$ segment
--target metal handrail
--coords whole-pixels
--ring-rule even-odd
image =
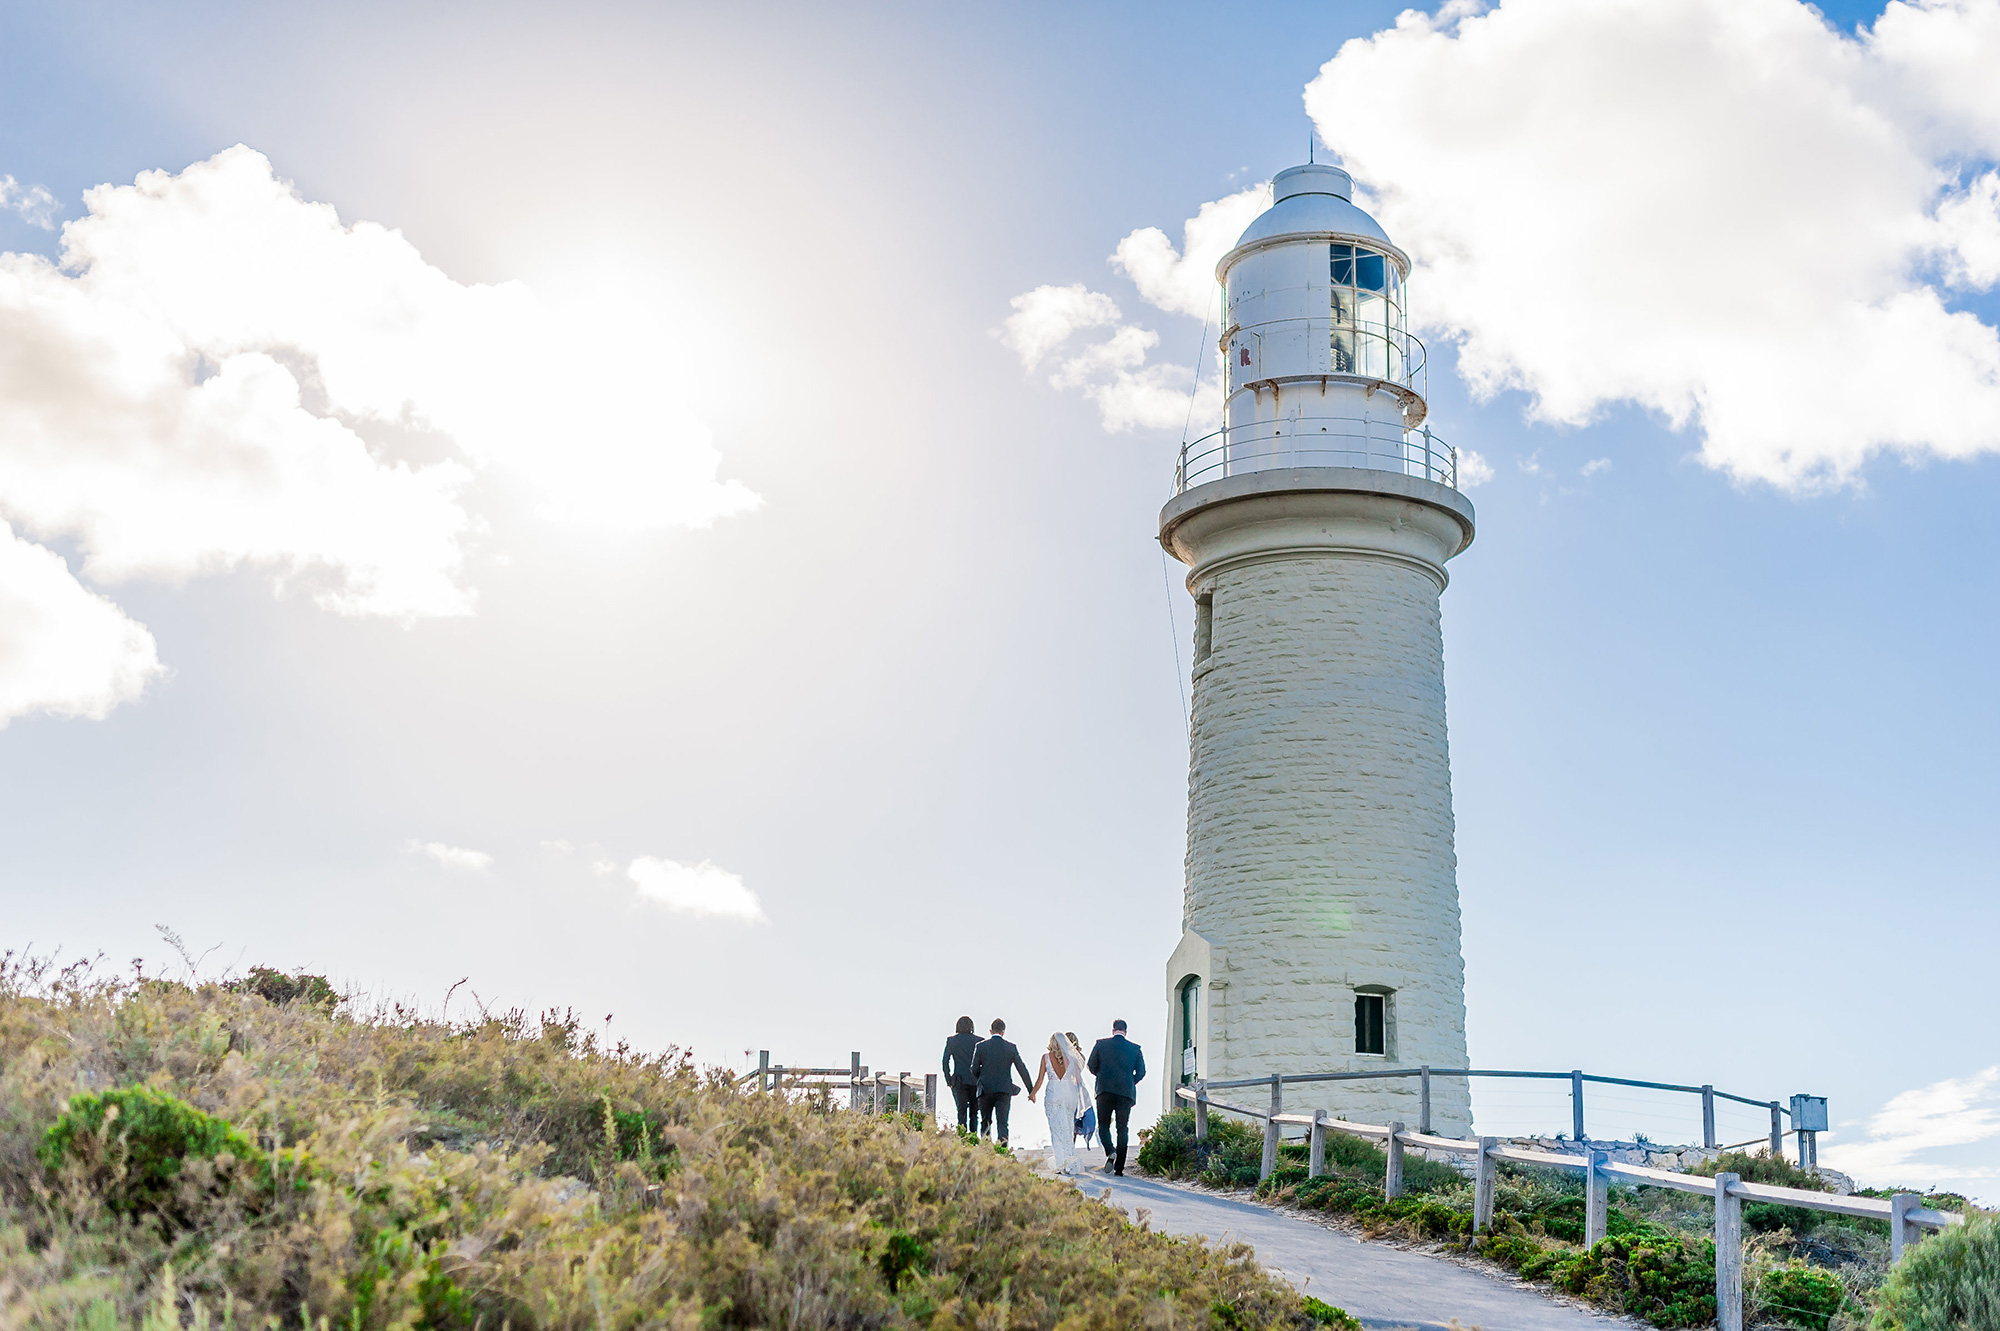
[[[1532,1071],[1428,1068],[1419,1067],[1373,1071],[1278,1075],[1279,1084],[1286,1085],[1333,1081],[1430,1076],[1435,1077],[1485,1077],[1572,1080],[1694,1094],[1705,1094],[1762,1109],[1774,1106],[1789,1119],[1792,1111],[1780,1101],[1757,1100],[1702,1086],[1666,1083],[1568,1071]],[[1211,1090],[1270,1085],[1272,1076],[1265,1076],[1204,1082]]]
[[[1358,349],[1380,343],[1384,351],[1383,360],[1388,361],[1387,351],[1395,351],[1402,368],[1398,374],[1375,374],[1354,368],[1358,358],[1351,355],[1348,366],[1334,365],[1334,375],[1362,375],[1427,399],[1427,348],[1420,338],[1406,331],[1389,331],[1333,322],[1330,316],[1290,316],[1257,322],[1252,325],[1233,325],[1222,333],[1217,346],[1227,356],[1230,339],[1240,332],[1248,332],[1262,339],[1262,330],[1280,325],[1307,324],[1307,336],[1311,337],[1315,328],[1324,329],[1330,344],[1337,333],[1354,338]]]
[[[1457,489],[1457,451],[1427,427],[1405,431],[1364,417],[1348,415],[1303,415],[1279,420],[1254,421],[1222,428],[1182,445],[1176,470],[1174,494],[1178,495],[1195,486],[1232,475],[1298,467],[1350,467],[1417,476]]]

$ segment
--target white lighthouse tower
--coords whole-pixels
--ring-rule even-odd
[[[1283,1073],[1468,1066],[1440,619],[1446,562],[1473,541],[1474,508],[1457,489],[1455,456],[1426,429],[1422,346],[1406,332],[1407,257],[1350,197],[1351,177],[1331,165],[1304,165],[1276,176],[1273,202],[1217,266],[1224,292],[1225,428],[1185,449],[1174,496],[1160,513],[1159,540],[1183,564],[1197,605],[1183,937],[1168,962],[1168,1106],[1174,1085]],[[1418,1080],[1322,1082],[1287,1090],[1286,1108],[1323,1108],[1359,1121],[1418,1123]],[[1432,1084],[1434,1130],[1455,1136],[1471,1129],[1466,1081],[1447,1077]]]

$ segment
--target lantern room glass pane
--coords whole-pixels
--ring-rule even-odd
[[[1383,255],[1362,252],[1356,255],[1355,265],[1356,277],[1355,285],[1366,290],[1379,291],[1384,289],[1386,261]]]

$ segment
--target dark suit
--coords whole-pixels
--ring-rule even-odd
[[[976,1127],[977,1090],[973,1064],[974,1055],[979,1042],[974,1034],[967,1032],[949,1037],[944,1046],[942,1070],[955,1102],[958,1128],[967,1131]]]
[[[1096,1078],[1096,1098],[1100,1136],[1107,1160],[1118,1174],[1123,1174],[1129,1143],[1129,1115],[1136,1102],[1136,1085],[1145,1075],[1143,1052],[1121,1032],[1097,1041],[1086,1064]],[[1116,1132],[1114,1152],[1114,1121]]]
[[[1000,1035],[993,1035],[978,1044],[973,1056],[972,1069],[978,1092],[979,1132],[983,1136],[997,1127],[997,1141],[1007,1144],[1009,1129],[1008,1125],[1011,1097],[1022,1089],[1014,1085],[1011,1073],[1018,1068],[1022,1081],[1032,1084],[1032,1078],[1020,1056],[1017,1047]]]

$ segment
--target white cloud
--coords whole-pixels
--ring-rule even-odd
[[[1141,428],[1175,430],[1219,420],[1222,406],[1221,381],[1211,361],[1197,385],[1194,367],[1148,360],[1161,341],[1159,332],[1126,322],[1114,298],[1077,283],[1066,286],[1043,285],[1012,299],[1012,313],[997,334],[1031,372],[1062,351],[1048,382],[1058,389],[1079,391],[1098,404],[1103,428],[1112,433]],[[1267,182],[1205,204],[1183,226],[1183,249],[1177,252],[1165,232],[1153,227],[1137,229],[1121,240],[1109,261],[1132,280],[1141,298],[1162,311],[1212,321],[1216,312],[1215,266],[1257,214],[1270,204],[1271,190]],[[1111,326],[1110,336],[1075,350],[1065,350],[1076,332]]]
[[[1579,474],[1586,478],[1594,476],[1612,468],[1612,460],[1608,458],[1598,458],[1587,461],[1579,470]]]
[[[451,869],[475,872],[483,871],[493,863],[493,857],[489,854],[440,842],[421,842],[413,840],[405,846],[408,853],[426,855],[442,866]]]
[[[1419,263],[1414,313],[1460,341],[1460,369],[1479,394],[1525,389],[1538,419],[1581,424],[1615,402],[1635,402],[1701,432],[1703,460],[1734,475],[1796,488],[1848,481],[1877,452],[1964,457],[2000,448],[2000,335],[1972,314],[1951,309],[1931,274],[1978,286],[2000,278],[2000,222],[1991,172],[1960,186],[1955,163],[2000,157],[2000,0],[1892,2],[1872,30],[1845,37],[1798,0],[1514,0],[1489,12],[1472,3],[1404,13],[1392,29],[1346,44],[1305,91],[1308,110],[1350,169],[1376,187],[1369,206]]]
[[[748,923],[764,923],[768,920],[755,894],[744,885],[741,877],[705,860],[693,866],[662,858],[640,857],[632,860],[627,872],[641,898],[676,912],[737,920]]]
[[[23,188],[12,175],[0,175],[0,208],[14,213],[28,223],[46,230],[53,230],[58,205],[54,197],[44,186],[36,185]]]
[[[1983,290],[2000,281],[2000,172],[1990,171],[1977,178],[1963,193],[1949,198],[1938,208],[1938,244],[1947,256],[1948,275],[1953,284]]]
[[[1014,312],[1005,320],[999,334],[1001,342],[1020,356],[1024,368],[1033,371],[1049,353],[1066,342],[1076,330],[1118,323],[1122,315],[1111,297],[1087,289],[1081,282],[1065,286],[1043,285],[1013,298],[1009,303]]]
[[[1476,451],[1468,448],[1456,449],[1457,459],[1456,485],[1461,490],[1469,489],[1492,480],[1495,474],[1494,469],[1485,457]]]
[[[1130,277],[1144,300],[1160,309],[1201,320],[1213,320],[1217,310],[1216,266],[1254,219],[1271,205],[1272,191],[1268,182],[1202,205],[1195,216],[1183,224],[1183,249],[1177,253],[1164,232],[1152,226],[1136,230],[1119,242],[1111,262]]]
[[[0,727],[16,716],[36,711],[101,720],[115,705],[138,698],[150,680],[162,672],[153,636],[110,602],[78,583],[59,554],[20,539],[0,522]]]
[[[175,579],[248,565],[338,613],[413,618],[470,614],[475,596],[461,581],[464,542],[484,528],[464,502],[475,472],[500,467],[526,482],[545,516],[613,527],[702,526],[760,502],[742,484],[717,479],[718,456],[708,431],[662,387],[660,336],[629,310],[550,308],[521,284],[463,285],[429,264],[401,234],[366,221],[344,225],[330,206],[304,201],[261,155],[240,145],[180,173],[144,172],[131,187],[101,186],[86,193],[87,215],[64,225],[60,264],[32,254],[0,253],[0,514],[29,538],[74,540],[86,580]],[[9,179],[0,195],[11,207],[19,189]]]
[[[2000,1140],[2000,1065],[1962,1078],[1948,1079],[1897,1094],[1869,1119],[1866,1139],[1850,1143],[1831,1141],[1822,1149],[1822,1159],[1828,1164],[1876,1186],[1951,1184],[1996,1176],[1992,1169],[1953,1163],[1937,1154],[1952,1148]]]

